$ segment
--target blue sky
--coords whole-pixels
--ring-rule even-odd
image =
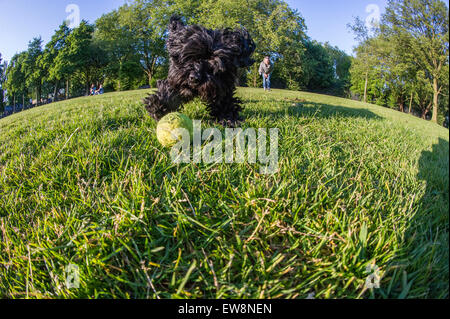
[[[66,9],[67,5],[74,3],[80,7],[80,18],[93,22],[102,15],[123,4],[126,0],[0,0],[0,52],[8,61],[15,53],[26,49],[29,41],[40,35],[46,43],[53,33],[67,16]],[[308,30],[308,35],[313,39],[335,45],[350,54],[355,43],[353,36],[347,29],[346,25],[356,16],[365,19],[371,14],[366,12],[367,5],[377,5],[381,14],[383,13],[388,0],[287,0],[290,6],[298,10],[305,19]]]
[[[349,54],[352,54],[353,48],[356,44],[353,34],[348,31],[347,24],[353,22],[354,17],[358,16],[365,20],[370,16],[376,13],[373,9],[373,5],[377,6],[380,14],[384,14],[387,0],[294,0],[287,0],[286,2],[293,8],[298,10],[305,20],[306,25],[308,29],[307,33],[311,38],[320,42],[329,42],[332,46],[337,46]],[[367,14],[366,8],[371,9]]]
[[[80,18],[93,22],[103,14],[117,8],[125,2],[124,0],[0,0],[0,53],[8,60],[16,53],[26,49],[30,40],[34,37],[41,36],[45,43],[49,41],[53,33],[63,21],[67,18],[66,7],[70,4],[77,4],[80,9]]]

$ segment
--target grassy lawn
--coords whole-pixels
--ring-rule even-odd
[[[411,116],[373,105],[316,94],[278,90],[265,94],[261,90],[239,89],[239,96],[245,101],[245,127],[280,128],[279,173],[261,176],[258,164],[172,164],[168,152],[156,140],[154,121],[147,116],[141,102],[148,91],[114,93],[46,105],[0,120],[0,298],[305,298],[313,293],[316,298],[449,298],[449,133],[446,129]],[[70,264],[78,265],[80,272],[80,288],[66,289],[65,268]],[[380,289],[366,289],[367,268],[376,264],[381,276]],[[204,120],[203,127],[210,127],[201,104],[193,102],[186,106],[186,114]]]

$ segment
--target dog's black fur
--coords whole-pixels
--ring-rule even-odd
[[[232,30],[228,29],[216,30],[210,30],[197,25],[186,26],[179,17],[173,16],[170,21],[167,45],[170,61],[168,79],[157,83],[158,90],[156,94],[148,96],[144,101],[147,110],[154,119],[158,121],[162,117],[167,114],[178,110],[182,104],[198,96],[206,103],[211,116],[224,125],[233,126],[241,120],[239,114],[242,109],[240,100],[234,96],[238,74],[238,68],[244,68],[249,67],[255,63],[251,56],[255,50],[256,46],[247,30],[243,29]]]

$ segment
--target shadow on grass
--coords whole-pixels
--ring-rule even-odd
[[[412,245],[412,259],[416,256],[421,256],[422,262],[421,268],[429,270],[422,277],[418,278],[419,282],[428,283],[429,293],[427,297],[438,298],[448,298],[449,294],[449,180],[449,142],[439,137],[438,143],[433,145],[431,151],[423,151],[419,160],[419,166],[418,179],[426,182],[426,188],[424,196],[422,197],[418,206],[419,210],[413,220],[411,225],[406,234],[406,236],[411,238],[418,233],[418,228],[422,230],[423,237],[416,239]]]
[[[314,102],[307,102],[295,103],[283,101],[277,101],[281,107],[275,110],[271,109],[256,110],[249,108],[244,108],[244,112],[247,118],[251,117],[265,116],[276,119],[286,116],[309,118],[315,118],[328,119],[336,117],[363,118],[381,120],[383,118],[367,109],[362,109],[346,107],[339,105],[318,103]],[[261,102],[254,100],[245,100],[246,103],[256,103]]]
[[[390,277],[392,282],[397,283],[384,298],[448,298],[449,294],[449,164],[449,142],[439,137],[438,143],[433,145],[431,151],[423,151],[418,162],[419,171],[417,175],[417,180],[426,182],[425,194],[414,203],[415,211],[412,216],[403,235],[403,239],[397,257],[393,260],[384,277]]]

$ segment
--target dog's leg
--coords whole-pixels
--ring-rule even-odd
[[[237,127],[242,123],[243,119],[240,115],[240,113],[242,110],[242,104],[241,100],[234,96],[234,90],[227,94],[217,101],[208,101],[208,108],[212,117],[223,126],[232,127]]]
[[[152,117],[157,121],[158,121],[165,115],[169,113],[177,111],[180,107],[183,102],[183,100],[177,92],[171,88],[167,80],[157,82],[158,91],[155,94],[151,95],[144,99],[144,103],[147,110]]]

